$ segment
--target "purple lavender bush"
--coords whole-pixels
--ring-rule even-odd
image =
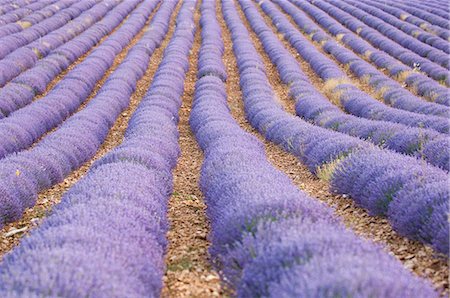
[[[25,70],[31,68],[36,64],[37,60],[47,56],[54,49],[66,43],[80,34],[90,27],[95,23],[99,21],[117,5],[119,4],[118,1],[109,1],[100,3],[87,10],[67,24],[58,29],[53,31],[48,34],[29,44],[16,50],[2,59],[0,62],[0,72],[2,75],[0,78],[0,86],[3,86]],[[128,1],[128,4],[123,4],[130,9],[138,4],[138,1]]]
[[[448,140],[448,136],[427,129],[413,128],[398,124],[382,121],[374,121],[345,114],[339,108],[335,106],[315,88],[301,69],[297,61],[283,46],[277,37],[265,23],[262,17],[253,5],[245,1],[240,3],[250,24],[258,35],[266,52],[271,60],[276,66],[281,79],[290,89],[290,95],[296,100],[296,111],[299,116],[311,121],[316,125],[341,132],[367,140],[375,144],[383,146],[401,153],[423,157],[432,164],[449,170],[448,163],[430,154],[424,154],[424,151],[432,151],[441,143],[436,141]],[[282,23],[283,17],[273,4],[264,0],[260,6],[275,22]],[[441,156],[449,156],[449,152],[443,152]],[[310,26],[307,28],[316,29]],[[284,6],[287,2],[282,2]]]
[[[32,101],[33,95],[24,98],[27,102],[16,101],[11,104],[13,113],[4,119],[0,119],[0,134],[6,139],[0,143],[0,158],[12,153],[20,151],[29,147],[45,133],[58,125],[78,109],[81,104],[86,100],[98,82],[112,65],[116,56],[126,47],[145,24],[147,17],[155,6],[155,1],[146,2],[142,15],[139,10],[133,13],[137,17],[133,22],[127,22],[119,28],[97,47],[83,61],[70,71],[45,96],[36,101],[29,104],[28,100]],[[25,136],[19,140],[14,135]]]
[[[5,257],[0,269],[0,295],[4,297],[58,296],[71,297],[89,296],[98,297],[159,297],[165,268],[163,258],[166,246],[167,218],[167,201],[172,189],[172,171],[178,156],[177,109],[174,114],[168,109],[159,110],[159,103],[171,101],[180,106],[183,89],[175,87],[184,85],[185,72],[172,75],[171,80],[176,98],[160,95],[154,96],[167,77],[160,75],[176,65],[188,61],[189,52],[194,40],[194,19],[195,1],[185,1],[180,9],[174,34],[167,48],[152,84],[132,117],[123,142],[97,162],[87,175],[70,189],[64,196],[61,204],[57,205],[51,215],[14,250]],[[133,50],[133,54],[150,55],[147,48],[152,39],[164,38],[168,29],[170,16],[175,7],[176,1],[165,1],[156,14],[152,27]],[[162,162],[158,168],[147,157],[157,156]],[[143,74],[147,64],[144,64],[138,73]],[[151,152],[151,155],[143,156],[138,152]],[[167,129],[160,130],[161,125]]]
[[[199,71],[190,122],[191,127],[205,155],[201,173],[200,185],[207,205],[207,213],[211,223],[211,255],[224,281],[237,297],[284,297],[307,296],[333,297],[338,296],[376,296],[393,297],[415,295],[421,297],[436,296],[429,284],[407,272],[396,260],[382,251],[380,247],[359,238],[343,226],[327,207],[310,198],[293,185],[287,176],[274,168],[265,157],[263,145],[252,135],[243,131],[232,117],[227,106],[223,75],[225,68],[221,59],[223,44],[219,25],[217,21],[215,3],[204,1],[201,6],[202,42],[201,55],[207,53],[208,59],[214,59],[219,71],[206,74]],[[258,57],[231,1],[223,1],[222,8],[225,19],[231,31],[235,50],[246,49],[247,53],[237,57],[243,65],[250,66],[252,58]],[[251,77],[251,71],[243,71],[240,78]],[[199,70],[207,67],[199,64]]]
[[[110,129],[122,111],[128,106],[130,98],[136,87],[137,82],[144,74],[151,55],[157,46],[161,45],[164,35],[150,29],[128,53],[124,60],[108,78],[97,94],[84,109],[75,114],[68,119],[54,132],[50,134],[29,150],[10,155],[0,161],[0,175],[3,179],[0,184],[6,190],[2,196],[3,206],[9,206],[0,209],[1,218],[0,225],[19,219],[26,207],[33,207],[39,192],[60,182],[74,170],[93,157],[105,139]],[[146,19],[157,6],[158,1],[149,1],[140,5],[130,16],[124,26],[134,25],[138,27],[144,26]],[[161,7],[151,23],[154,28],[161,28],[163,33],[167,32],[167,24],[174,7],[174,3]],[[25,187],[31,190],[18,197],[19,187]],[[165,24],[162,20],[166,20]]]
[[[424,72],[436,81],[443,81],[448,86],[450,86],[450,78],[448,75],[448,69],[436,64],[425,58],[424,58],[410,50],[403,48],[389,38],[384,36],[376,30],[371,28],[350,14],[325,1],[314,1],[313,5],[318,7],[340,22],[343,25],[355,33],[361,31],[357,34],[375,47],[385,52],[414,69],[418,63],[420,66],[420,70]],[[298,1],[294,2],[297,4]]]
[[[61,10],[60,10],[58,6],[54,6],[57,12],[53,15],[47,18],[44,18],[40,23],[32,23],[32,26],[27,28],[20,32],[10,34],[10,32],[6,36],[0,37],[0,59],[4,58],[5,56],[19,48],[28,44],[56,29],[61,27],[74,18],[78,16],[83,12],[89,9],[96,4],[97,1],[93,0],[83,1],[65,0]]]
[[[404,82],[408,85],[414,87],[419,95],[430,101],[450,106],[450,99],[447,88],[441,85],[437,82],[422,73],[413,71],[414,65],[411,68],[403,64],[387,53],[374,47],[369,43],[350,30],[346,28],[333,18],[319,8],[305,1],[299,1],[293,0],[292,2],[300,8],[332,35],[336,37],[340,36],[341,42],[352,49],[356,54],[367,57],[368,60],[373,63],[379,68],[385,68],[391,77],[396,78],[401,76],[405,76]],[[297,24],[299,23],[297,18],[293,17]],[[352,30],[357,30],[357,27],[352,28]],[[444,70],[442,75],[446,75]],[[437,70],[433,73],[437,74]],[[280,5],[284,4],[279,2]]]
[[[421,160],[376,147],[360,139],[349,136],[313,125],[285,112],[277,102],[274,93],[266,76],[264,68],[260,67],[261,61],[250,41],[241,41],[249,38],[241,22],[235,26],[233,19],[233,24],[229,24],[231,31],[236,31],[236,39],[243,35],[239,43],[235,42],[233,48],[236,54],[241,77],[240,79],[246,115],[249,123],[265,136],[267,140],[274,142],[300,159],[312,172],[329,180],[331,189],[337,193],[349,195],[372,213],[380,213],[387,216],[389,221],[393,222],[393,209],[397,204],[390,205],[394,202],[399,203],[408,201],[408,197],[403,195],[401,191],[409,185],[425,186],[437,183],[444,186],[448,182],[443,177],[448,177],[448,173],[428,164]],[[395,179],[384,179],[379,187],[372,184],[362,183],[357,192],[351,192],[345,185],[354,185],[355,177],[362,179],[370,177],[372,172],[380,173],[378,165],[387,169],[399,170]],[[427,238],[420,238],[417,230],[415,239],[431,245],[440,252],[448,254],[448,249],[444,249],[448,244],[448,236],[435,229],[436,234]],[[435,221],[432,225],[448,227],[449,223],[445,220],[446,214],[443,208],[436,211],[440,216],[425,213],[426,220]],[[430,203],[429,195],[416,198],[428,207]],[[412,175],[406,170],[400,170],[406,165],[414,169],[414,173],[424,173],[419,175]],[[378,156],[379,161],[373,162],[373,156]],[[362,163],[353,163],[354,158]],[[439,239],[439,244],[430,238]],[[350,170],[355,176],[347,174]],[[410,237],[399,230],[400,234]],[[428,176],[426,180],[422,180],[424,176]],[[362,197],[361,193],[367,194]]]

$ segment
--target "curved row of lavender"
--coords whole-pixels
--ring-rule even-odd
[[[441,104],[426,102],[421,98],[414,95],[405,89],[396,81],[388,77],[383,73],[350,50],[338,44],[334,39],[329,36],[317,25],[313,22],[300,10],[294,5],[286,1],[274,1],[289,15],[290,15],[299,28],[327,53],[331,54],[337,61],[348,67],[355,76],[366,82],[379,93],[385,104],[395,108],[421,114],[438,116],[448,118],[450,114],[450,108]],[[301,33],[295,31],[296,28],[286,20],[282,30],[289,31],[292,36],[288,39],[292,42],[304,39],[300,35]],[[337,68],[337,66],[330,61],[331,68]],[[324,59],[324,54],[317,54],[322,57],[316,59]],[[277,18],[280,18],[280,13],[277,13]],[[312,52],[314,48],[310,46]]]
[[[448,7],[448,3],[444,1],[426,0],[427,1],[413,0],[411,2],[415,7],[419,7],[427,11],[432,11],[434,10],[438,12],[442,17],[446,19],[450,19],[450,16],[447,14],[445,14],[450,12],[450,8]],[[401,0],[398,2],[403,3],[410,3]]]
[[[167,201],[172,189],[172,171],[179,153],[177,125],[178,108],[181,103],[185,73],[188,68],[188,57],[194,38],[195,29],[193,17],[195,1],[184,1],[177,19],[176,28],[150,88],[130,120],[124,140],[121,145],[97,161],[87,175],[64,195],[62,203],[55,207],[53,213],[15,249],[5,257],[0,269],[0,293],[2,297],[37,297],[46,295],[68,297],[159,297],[165,267],[163,259],[166,246],[167,218]],[[164,38],[170,16],[152,25],[148,36],[156,34]],[[148,55],[144,39],[152,45],[154,40],[143,38],[143,44],[135,49],[143,55]],[[143,75],[147,66],[138,61],[135,67]],[[174,7],[177,1],[163,1],[162,7]]]
[[[437,18],[441,20],[443,19],[446,20],[450,20],[450,16],[446,13],[450,12],[450,9],[447,2],[436,4],[438,3],[432,3],[435,2],[431,0],[427,0],[425,4],[423,1],[417,0],[407,1],[401,0],[394,4],[404,6],[408,4],[412,4],[408,7],[412,7],[418,10],[421,10],[429,13],[439,17]]]
[[[395,78],[414,88],[420,96],[424,97],[430,101],[443,104],[450,106],[450,101],[448,93],[448,89],[432,79],[421,73],[415,71],[410,67],[403,64],[382,50],[378,50],[369,43],[354,33],[343,26],[329,15],[317,7],[305,1],[289,0],[299,7],[333,36],[339,39],[341,43],[352,49],[357,54],[364,57],[368,60],[376,65],[380,69],[386,69],[391,77]],[[357,31],[357,28],[352,28],[352,30]]]
[[[448,3],[442,4],[444,3],[439,3],[432,0],[428,0],[424,1],[417,0],[405,1],[401,0],[397,2],[400,4],[411,4],[410,6],[435,14],[441,17],[442,18],[449,20],[450,18],[448,14],[450,11],[449,6],[448,8]]]
[[[97,94],[84,109],[70,117],[54,132],[45,137],[31,149],[10,155],[0,161],[0,187],[1,191],[0,200],[0,226],[19,219],[26,208],[34,206],[38,193],[60,182],[74,170],[78,168],[95,154],[103,142],[116,119],[124,109],[128,106],[130,97],[135,90],[137,81],[141,78],[150,57],[154,50],[161,42],[163,37],[166,33],[168,19],[173,9],[173,5],[161,8],[152,21],[152,26],[156,26],[158,30],[148,30],[143,40],[130,50],[127,56],[119,66],[109,77]],[[158,4],[158,0],[146,0],[131,14],[123,26],[127,32],[134,28],[134,32],[138,32],[145,24],[149,16]],[[112,39],[117,40],[120,36],[112,35]]]
[[[271,12],[275,15],[276,20],[273,23],[277,28],[298,52],[304,60],[308,62],[314,71],[325,83],[325,87],[332,97],[346,112],[359,117],[374,120],[380,120],[407,125],[407,126],[431,129],[443,133],[450,133],[450,123],[447,118],[440,117],[432,115],[419,114],[387,106],[364,92],[354,85],[343,70],[333,61],[324,54],[323,54],[304,36],[291,24],[281,12],[275,10]],[[289,4],[283,1],[279,1],[280,5]]]
[[[8,12],[0,16],[0,28],[2,28],[2,26],[10,23],[19,21],[23,18],[31,14],[36,11],[43,9],[43,8],[52,4],[56,2],[58,0],[42,0],[35,2],[30,2],[32,3],[26,5],[13,11]]]
[[[389,24],[402,31],[410,36],[417,41],[417,40],[436,49],[440,50],[447,54],[450,54],[450,48],[448,40],[444,40],[435,35],[425,31],[418,27],[401,20],[395,17],[373,5],[368,5],[363,2],[356,2],[352,0],[344,0],[348,3],[377,18],[377,23],[379,19],[380,20]],[[425,55],[430,59],[435,59],[430,57],[432,52],[429,52]],[[401,43],[404,43],[403,39]]]
[[[400,44],[404,47],[408,48],[417,54],[439,64],[444,67],[449,68],[448,62],[444,53],[435,50],[431,47],[418,43],[418,41],[408,36],[396,28],[378,20],[370,15],[365,14],[358,6],[353,6],[349,5],[344,2],[328,1],[340,9],[356,17],[369,26],[379,31],[379,32]],[[448,14],[441,9],[437,9],[432,13],[439,18],[437,15],[442,14],[448,21]],[[424,11],[424,8],[428,8],[431,6],[427,5],[419,9]]]
[[[20,32],[14,33],[0,38],[0,59],[2,59],[10,53],[21,47],[22,47],[32,42],[65,25],[71,20],[78,16],[83,12],[89,9],[101,0],[83,0],[73,3],[73,0],[67,0],[69,3],[74,4],[69,7],[59,11],[52,16],[45,19],[37,24],[27,28]]]
[[[25,71],[16,77],[0,89],[0,119],[6,117],[13,112],[32,102],[33,98],[37,95],[42,94],[46,89],[48,84],[70,65],[83,55],[92,49],[105,36],[110,34],[126,17],[136,6],[142,0],[129,0],[123,2],[108,12],[106,16],[81,34],[50,52],[48,56],[37,61],[33,67]]]
[[[399,48],[402,47],[410,50],[414,53],[431,61],[447,69],[450,68],[448,60],[448,53],[423,43],[405,33],[384,21],[377,18],[360,9],[359,6],[353,6],[342,1],[328,0],[328,2],[339,9],[348,13],[359,20],[363,23],[372,28],[396,43]]]
[[[74,38],[99,21],[121,1],[118,0],[108,0],[100,3],[87,10],[67,24],[56,30],[23,47],[17,49],[0,60],[0,88],[12,79],[24,71],[34,66],[38,60],[47,56],[53,50]],[[131,1],[135,3],[137,1]]]
[[[269,140],[281,146],[301,160],[313,173],[329,179],[331,190],[337,193],[349,195],[360,206],[368,210],[369,214],[386,216],[393,227],[399,234],[431,245],[439,252],[449,253],[449,224],[447,219],[449,191],[447,185],[448,173],[415,158],[382,149],[360,139],[313,125],[284,111],[277,101],[264,70],[264,65],[256,53],[252,44],[248,41],[242,44],[242,48],[234,45],[238,65],[242,73],[251,72],[246,78],[241,77],[241,88],[243,92],[245,110],[249,123]],[[256,62],[247,70],[247,51]],[[243,31],[241,23],[237,25]]]
[[[213,1],[202,1],[202,44],[199,57],[199,70],[190,122],[191,127],[205,155],[202,167],[200,184],[207,206],[207,214],[211,224],[211,253],[216,265],[224,280],[232,289],[237,297],[386,297],[433,297],[437,295],[427,283],[408,272],[400,263],[377,246],[356,236],[334,217],[331,210],[299,190],[288,177],[269,163],[265,155],[263,146],[255,137],[241,129],[229,112],[224,82],[226,75],[221,57],[224,49],[219,25],[216,19],[216,10]],[[234,9],[232,1],[222,1],[223,14],[232,32],[237,58],[245,66],[241,71],[241,78],[255,78],[259,65],[256,51],[246,44],[249,38]]]
[[[439,10],[429,11],[429,7],[417,7],[417,5],[413,5],[404,3],[399,3],[392,1],[390,5],[404,10],[411,14],[429,22],[434,25],[436,25],[446,30],[450,30],[450,25],[448,21],[448,15]]]
[[[383,10],[385,12],[390,14],[399,19],[403,21],[411,24],[431,34],[435,35],[448,42],[450,37],[450,31],[435,25],[433,25],[426,21],[415,16],[410,14],[403,10],[392,6],[387,2],[385,3],[372,0],[361,0],[361,2],[368,4],[373,7],[376,7]]]
[[[0,120],[0,134],[3,138],[0,144],[0,158],[1,158],[11,153],[20,151],[29,147],[44,134],[61,123],[70,115],[76,111],[79,107],[88,97],[93,90],[96,84],[113,64],[116,56],[127,46],[136,34],[141,30],[144,25],[143,23],[135,24],[129,23],[126,25],[122,26],[99,45],[80,63],[66,74],[45,96],[18,110],[12,113],[7,117]],[[18,106],[24,106],[21,102]]]
[[[360,57],[352,51],[343,46],[339,45],[333,38],[328,35],[303,12],[294,5],[286,1],[276,1],[279,5],[287,14],[291,16],[296,25],[327,53],[331,54],[337,61],[347,66],[352,73],[357,77],[366,82],[378,92],[385,104],[400,109],[422,114],[439,116],[448,118],[450,114],[450,107],[441,104],[430,102],[426,102],[421,98],[411,93],[396,81],[390,78],[371,64]],[[450,98],[447,93],[445,98],[448,102]],[[288,27],[293,27],[289,24]]]
[[[450,143],[450,138],[446,135],[440,134],[432,130],[413,128],[398,124],[382,121],[373,121],[346,114],[333,104],[313,86],[308,77],[302,70],[298,62],[283,45],[253,5],[243,2],[247,19],[262,43],[265,50],[272,62],[277,68],[282,82],[290,87],[290,94],[296,102],[296,114],[312,122],[316,125],[358,137],[398,152],[419,157],[424,159],[431,164],[438,166],[448,171],[450,167],[449,163],[450,153],[444,150],[441,154],[435,154]],[[266,1],[260,1],[261,9],[271,17],[274,23],[281,23],[285,17],[279,11],[273,3]],[[285,37],[290,34],[282,32]],[[283,6],[290,3],[282,2]],[[306,48],[305,44],[301,45]]]
[[[448,3],[444,0],[426,0],[425,2],[420,0],[412,0],[411,3],[414,3],[413,7],[421,7],[423,11],[424,10],[430,12],[430,9],[438,9],[439,11],[438,13],[442,15],[442,18],[446,19],[450,19],[449,15],[445,14],[445,12],[450,12],[450,8],[448,7]],[[401,3],[405,4],[409,1],[401,0],[397,2],[400,4]]]
[[[420,71],[424,72],[430,77],[437,81],[441,81],[447,85],[445,86],[450,86],[450,78],[448,74],[448,69],[434,63],[409,50],[402,47],[398,44],[375,30],[366,25],[362,22],[348,13],[325,1],[317,0],[310,3],[318,7],[353,32],[358,34],[358,36],[367,41],[375,47],[387,53],[392,57],[397,59],[411,68],[420,67]],[[368,56],[373,56],[374,54],[369,52]],[[301,1],[293,0],[296,3]],[[377,57],[379,59],[383,58]]]
[[[5,13],[11,12],[20,8],[32,2],[37,0],[16,0],[18,1],[14,1],[14,3],[7,3],[10,1],[3,1],[6,3],[0,2],[0,15],[7,14]]]
[[[11,34],[17,33],[50,17],[64,9],[69,7],[77,1],[58,0],[58,1],[39,10],[34,12],[17,22],[5,25],[0,27],[0,38],[4,37]]]

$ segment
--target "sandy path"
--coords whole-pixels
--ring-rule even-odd
[[[217,273],[213,271],[209,263],[207,250],[209,245],[207,238],[209,224],[205,212],[205,205],[198,185],[203,155],[197,143],[188,123],[195,88],[198,54],[201,42],[199,22],[200,14],[198,2],[195,18],[197,29],[194,43],[189,60],[190,68],[186,76],[179,124],[181,156],[174,171],[174,191],[169,203],[169,218],[171,227],[168,233],[169,247],[166,258],[167,267],[163,297],[217,297],[221,294],[220,281]]]

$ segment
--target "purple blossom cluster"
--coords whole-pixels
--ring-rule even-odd
[[[128,106],[130,98],[136,87],[137,81],[143,76],[154,49],[159,46],[167,29],[167,24],[174,7],[173,3],[161,8],[155,16],[151,26],[158,27],[159,31],[149,30],[135,46],[130,49],[124,60],[108,78],[102,87],[84,109],[70,117],[55,131],[44,138],[29,150],[9,155],[0,161],[0,188],[2,192],[0,199],[0,225],[20,219],[25,208],[34,206],[38,193],[60,182],[74,170],[78,168],[93,156],[102,144],[110,129],[122,111]],[[141,4],[129,17],[124,26],[131,24],[138,27],[142,27],[151,13],[157,6],[158,1],[150,0]]]
[[[409,92],[394,80],[389,78],[383,73],[350,50],[340,45],[329,36],[317,25],[300,10],[292,4],[286,1],[277,1],[284,11],[290,15],[299,28],[321,46],[324,51],[330,54],[338,61],[344,65],[348,66],[351,72],[361,79],[364,80],[377,91],[381,93],[381,97],[387,105],[400,109],[422,114],[439,116],[448,118],[450,114],[450,108],[441,104],[425,102],[420,98]],[[282,18],[281,14],[278,18]],[[288,28],[292,26],[285,26]]]
[[[267,54],[276,67],[283,83],[289,86],[291,96],[296,100],[296,111],[298,115],[320,126],[364,139],[378,145],[406,154],[421,157],[432,164],[449,170],[450,152],[444,152],[439,155],[429,154],[442,148],[441,142],[432,142],[438,140],[449,142],[450,140],[447,135],[443,135],[431,130],[409,127],[399,124],[382,121],[374,121],[345,114],[339,108],[335,106],[313,86],[306,74],[302,71],[300,65],[296,60],[282,44],[278,38],[266,24],[262,17],[253,5],[242,3],[245,7],[246,18],[258,36]],[[281,19],[285,18],[272,2],[260,1],[261,8],[274,22],[281,23]],[[295,7],[284,1],[278,1],[282,7],[297,9]],[[312,30],[316,29],[312,26],[308,26]]]
[[[424,1],[413,0],[412,2],[411,0],[411,6],[431,13],[434,13],[442,18],[446,19],[450,19],[450,17],[448,14],[450,11],[450,9],[445,1],[441,2],[441,1],[428,0]],[[402,0],[397,3],[401,4],[409,4],[410,2]]]
[[[446,19],[450,19],[450,17],[446,13],[450,12],[450,9],[447,4],[449,4],[444,0],[445,1],[439,0],[430,0],[422,1],[412,0],[413,4],[415,7],[419,7],[425,10],[430,12],[439,10],[439,15]],[[406,3],[405,1],[401,0],[400,3]]]
[[[292,0],[293,3],[298,6],[319,24],[331,34],[336,37],[340,37],[341,42],[351,49],[356,53],[365,57],[371,62],[381,69],[386,69],[391,77],[396,77],[405,76],[404,82],[408,85],[414,87],[419,95],[424,97],[430,101],[443,104],[450,106],[450,99],[448,95],[448,89],[441,85],[437,82],[419,72],[411,71],[413,69],[403,64],[385,52],[375,48],[363,39],[359,37],[351,31],[344,27],[322,10],[311,4],[305,1],[300,1]],[[352,28],[356,31],[358,28]]]
[[[324,168],[329,171],[328,178],[334,192],[341,194],[350,194],[352,198],[372,214],[386,215],[391,223],[396,220],[395,215],[401,206],[409,203],[410,199],[405,190],[415,185],[417,189],[428,189],[437,185],[443,188],[447,187],[448,173],[428,164],[421,160],[376,147],[360,139],[313,125],[284,111],[278,103],[266,75],[264,65],[250,41],[246,30],[242,23],[233,18],[228,24],[235,38],[234,48],[240,73],[240,85],[242,90],[245,111],[250,124],[268,139],[293,154],[315,174],[320,173]],[[434,201],[440,201],[441,193],[423,191],[415,198],[423,208],[405,210],[410,217],[410,222],[395,223],[395,229],[401,234],[431,245],[440,252],[448,253],[448,233],[442,234],[442,227],[448,228],[449,224],[446,219],[448,207],[448,195],[444,193],[443,207],[436,208],[436,214],[428,212],[434,208]],[[404,225],[419,226],[425,221],[430,223],[434,230],[428,230],[429,238],[419,236],[420,230],[415,230],[413,234],[403,230]],[[368,182],[377,181],[378,185],[370,183],[361,183],[356,192],[351,192],[344,185],[354,185],[355,178],[364,179]],[[392,169],[394,178],[382,179],[385,172]],[[353,170],[355,176],[345,174]],[[285,75],[296,75],[286,70]],[[353,160],[362,161],[354,164]],[[240,29],[234,29],[233,25]],[[384,170],[379,172],[380,167]]]
[[[31,0],[16,0],[18,1],[14,1],[14,3],[8,3],[11,1],[6,1],[0,2],[0,15],[6,14],[6,13],[15,11],[33,1]]]
[[[362,3],[365,3],[373,7],[376,7],[390,14],[395,17],[413,25],[424,30],[425,31],[437,36],[446,41],[448,41],[450,37],[450,32],[447,30],[435,25],[433,25],[426,21],[408,13],[401,9],[388,4],[389,3],[381,3],[376,1],[370,0],[363,0]],[[404,22],[404,28],[412,28]],[[422,33],[420,33],[418,37],[423,37]]]
[[[437,297],[428,283],[412,275],[400,263],[377,246],[356,236],[334,217],[330,208],[312,199],[295,187],[287,176],[273,167],[266,158],[263,145],[255,137],[241,129],[231,115],[228,107],[223,75],[225,69],[221,59],[223,48],[220,28],[216,18],[215,2],[203,0],[201,9],[202,47],[199,59],[204,55],[217,67],[213,72],[208,71],[198,76],[190,122],[191,127],[205,155],[205,159],[202,167],[200,184],[207,206],[207,213],[211,223],[211,254],[226,283],[234,290],[237,297],[342,297],[347,296],[404,297],[412,295],[419,297]],[[261,63],[246,31],[231,1],[222,1],[222,11],[230,29],[242,79],[251,79],[259,87],[256,76],[263,75],[263,70],[259,68]],[[242,90],[260,96],[255,88]],[[208,66],[199,64],[200,71]]]
[[[274,24],[284,37],[310,65],[314,72],[330,86],[330,92],[334,93],[338,100],[338,102],[346,112],[359,117],[374,120],[379,120],[403,124],[412,127],[428,128],[443,133],[448,133],[450,130],[450,123],[447,118],[430,115],[419,114],[387,106],[369,95],[350,82],[344,71],[333,61],[323,54],[296,29],[282,13],[277,10],[272,10],[271,12]],[[281,1],[277,2],[286,4],[287,2]],[[440,105],[432,104],[438,107]],[[424,103],[422,106],[428,104]]]
[[[66,43],[90,27],[96,22],[103,18],[111,9],[120,2],[117,0],[110,0],[108,1],[102,2],[94,6],[90,9],[84,12],[79,16],[60,28],[50,33],[27,45],[16,50],[2,59],[0,62],[0,87],[4,86],[5,84],[25,70],[33,67],[38,60],[46,56],[54,49]],[[137,4],[137,0],[131,2]]]
[[[380,3],[372,0],[364,0],[363,2],[368,4],[379,8],[395,17],[400,19],[405,22],[409,23],[430,33],[436,35],[444,40],[448,41],[450,37],[450,31],[441,27],[432,24],[407,12],[400,8],[395,7],[391,5],[384,5],[384,3]]]
[[[7,117],[0,120],[0,135],[4,138],[0,144],[0,158],[12,153],[28,148],[44,134],[61,123],[70,115],[75,112],[78,108],[88,97],[98,82],[112,65],[116,56],[130,43],[133,38],[143,27],[150,12],[146,7],[142,13],[138,12],[134,13],[141,16],[132,22],[127,22],[120,27],[97,47],[80,63],[66,74],[47,95],[12,113]],[[25,104],[19,102],[16,106],[22,106]],[[154,7],[151,2],[149,6]]]
[[[333,172],[330,182],[333,191],[350,195],[357,204],[368,210],[371,215],[387,216],[392,227],[400,234],[414,240],[429,244],[437,251],[449,255],[449,223],[447,217],[449,206],[448,174],[437,169],[416,163],[412,163],[408,157],[400,155],[394,156],[388,152],[382,151],[367,151],[363,153],[357,152],[342,160]]]
[[[111,33],[113,29],[117,27],[136,6],[140,0],[131,0],[123,2],[112,9],[103,18],[81,34],[64,44],[53,50],[48,56],[37,61],[33,67],[23,72],[7,84],[2,88],[0,88],[0,118],[2,118],[30,103],[36,95],[42,94],[46,89],[47,85],[59,74],[79,58],[95,46],[105,36]]]
[[[347,2],[356,7],[360,8],[361,10],[366,12],[389,24],[411,36],[412,36],[417,40],[436,49],[440,50],[447,54],[450,54],[450,48],[448,42],[448,40],[444,40],[434,34],[427,32],[416,26],[407,23],[380,9],[374,5],[369,5],[363,2],[356,2],[352,0],[347,0]],[[430,59],[439,60],[433,57],[435,52],[430,51],[423,57],[428,57]],[[403,39],[400,44],[406,43]],[[386,32],[386,36],[388,36]]]
[[[420,70],[432,78],[438,81],[444,81],[447,86],[450,86],[450,78],[448,74],[448,69],[434,63],[427,59],[420,56],[412,51],[399,46],[399,44],[366,25],[361,21],[354,17],[350,14],[325,1],[318,0],[311,3],[320,8],[328,14],[328,18],[332,17],[353,32],[358,34],[359,37],[367,41],[375,47],[395,58],[412,68],[418,65],[420,66]],[[385,60],[384,57],[379,57],[379,54],[371,53],[370,53],[369,57],[372,61],[378,59]],[[354,45],[359,48],[359,52],[362,50],[361,45]],[[299,5],[297,0],[292,1],[298,5]],[[389,69],[393,67],[392,65],[389,67],[385,67]],[[362,54],[368,51],[365,49]],[[398,71],[397,67],[395,70]]]
[[[359,8],[361,6],[353,6],[342,1],[328,0],[328,2],[339,9],[346,12],[360,20],[369,27],[376,30],[397,44],[397,47],[411,50],[412,52],[433,62],[447,69],[450,68],[449,64],[448,53],[421,42],[389,24],[384,20],[382,20],[371,15],[370,12],[367,12]],[[360,34],[364,37],[364,27],[362,27]]]
[[[440,9],[433,8],[429,6],[429,2],[425,6],[420,4],[416,1],[407,1],[409,2],[401,1],[397,2],[393,1],[389,4],[395,7],[400,8],[411,14],[429,22],[432,24],[440,27],[447,30],[450,30],[450,25],[448,21],[449,20],[448,13],[446,10],[447,4],[440,5]]]
[[[43,8],[52,4],[56,2],[58,0],[40,0],[42,1],[32,2],[31,0],[30,4],[27,4],[27,5],[12,11],[8,12],[4,14],[0,15],[0,26],[14,22],[16,22],[29,15],[36,11],[43,9]]]
[[[296,110],[297,114],[321,126],[365,139],[371,142],[405,154],[412,154],[425,159],[432,164],[447,170],[449,169],[449,153],[441,149],[443,144],[449,144],[448,136],[440,134],[428,129],[408,127],[398,124],[381,121],[373,121],[344,114],[338,108],[334,106],[311,85],[307,78],[302,72],[296,61],[283,47],[276,37],[267,37],[268,33],[261,35],[261,39],[272,61],[276,64],[284,83],[290,85],[290,93],[296,100]],[[295,21],[305,29],[307,34],[311,34],[314,38],[321,33],[319,29],[300,13],[294,6],[282,1],[277,1],[279,5],[292,16]],[[286,22],[285,17],[271,3],[263,2],[261,7],[276,23]],[[295,35],[299,34],[292,27],[289,34]],[[351,68],[359,62],[352,60]],[[254,14],[249,20],[260,17]],[[338,59],[344,55],[336,54]],[[282,55],[283,59],[274,59]],[[328,42],[323,45],[329,48]],[[434,154],[440,150],[441,154]],[[291,74],[298,73],[297,77]],[[319,41],[325,40],[320,37]]]
[[[166,243],[164,237],[167,227],[165,203],[166,199],[165,186],[170,182],[163,182],[159,173],[139,165],[125,162],[109,163],[92,171],[65,194],[62,201],[43,222],[10,253],[5,256],[0,267],[0,295],[4,297],[157,297],[161,287],[161,278],[164,268],[162,257]]]
[[[74,4],[69,7],[61,10],[57,9],[58,10],[53,16],[46,18],[40,22],[29,27],[20,32],[14,33],[12,34],[8,32],[9,35],[0,38],[0,59],[2,59],[15,50],[32,42],[63,26],[68,22],[96,4],[97,0],[84,0],[76,2],[73,0],[66,0],[70,4]]]
[[[167,201],[172,189],[172,171],[179,153],[177,125],[178,110],[173,111],[171,107],[180,107],[185,75],[188,68],[188,56],[193,43],[195,30],[194,21],[195,1],[184,1],[177,18],[175,31],[149,89],[131,119],[123,142],[97,162],[84,178],[71,188],[64,196],[62,201],[37,229],[14,250],[6,256],[0,269],[0,296],[5,297],[38,297],[44,295],[70,297],[159,297],[165,267],[163,259],[166,246],[167,218]],[[164,1],[153,22],[141,43],[132,49],[145,56],[155,42],[150,36],[164,38],[167,33],[171,13],[177,1]],[[147,65],[135,60],[136,66],[142,75]]]
[[[58,1],[39,10],[34,12],[29,15],[24,17],[18,22],[7,24],[0,27],[0,38],[22,31],[28,27],[36,24],[50,17],[64,9],[69,7],[77,2],[74,1],[58,0]]]

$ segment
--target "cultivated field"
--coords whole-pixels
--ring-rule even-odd
[[[0,297],[433,297],[448,296],[450,127],[450,8],[445,0],[118,0],[0,0]]]

